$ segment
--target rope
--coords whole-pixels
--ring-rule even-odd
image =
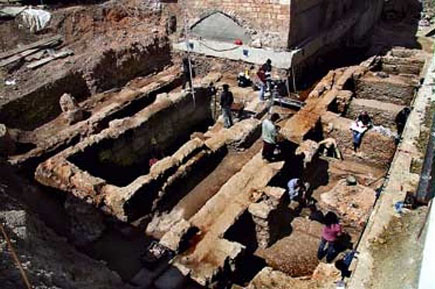
[[[217,49],[210,46],[206,44],[200,40],[198,40],[198,44],[199,43],[205,47],[216,52],[224,52],[236,50],[240,48],[240,46],[236,46],[229,48],[221,49]]]
[[[3,224],[0,223],[0,229],[6,241],[10,251],[15,263],[19,270],[22,278],[27,288],[28,289],[32,289],[32,287],[24,270],[13,247],[9,237],[6,232],[4,227]]]

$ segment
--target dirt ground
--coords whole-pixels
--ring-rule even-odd
[[[418,281],[423,252],[424,242],[424,233],[419,236],[420,231],[424,223],[426,215],[428,211],[428,207],[421,207],[412,211],[406,211],[400,216],[395,217],[385,230],[381,237],[374,241],[371,245],[373,253],[375,269],[372,271],[376,274],[372,277],[370,286],[366,289],[413,289],[418,287]]]
[[[64,74],[79,74],[86,81],[88,90],[93,93],[122,85],[145,69],[139,62],[136,66],[128,65],[135,60],[141,60],[140,56],[154,40],[157,51],[168,45],[165,28],[165,20],[159,12],[149,8],[146,3],[136,0],[124,0],[122,1],[110,1],[100,4],[64,7],[54,10],[52,6],[48,11],[52,13],[52,20],[47,28],[37,34],[31,34],[18,26],[18,20],[10,20],[0,23],[0,39],[13,39],[0,47],[0,51],[4,51],[33,42],[40,39],[45,39],[57,34],[63,35],[63,42],[56,50],[71,49],[75,55],[63,59],[59,59],[34,70],[25,67],[28,62],[16,63],[3,68],[3,79],[13,79],[18,84],[10,86],[0,86],[0,104],[5,103],[22,95],[26,94],[44,84],[54,82]],[[155,60],[159,61],[158,54]],[[168,63],[170,58],[167,54]]]

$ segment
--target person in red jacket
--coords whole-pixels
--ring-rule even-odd
[[[258,70],[257,75],[257,76],[259,80],[260,89],[259,93],[259,97],[260,101],[264,101],[264,96],[266,88],[266,76],[265,72],[262,67]]]
[[[269,84],[271,79],[271,75],[272,67],[271,63],[272,63],[270,59],[268,59],[260,68],[257,73],[257,75],[260,81],[260,88],[259,97],[261,101],[264,101],[264,95]]]

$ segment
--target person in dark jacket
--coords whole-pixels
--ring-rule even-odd
[[[223,91],[221,95],[220,102],[221,107],[222,109],[222,113],[224,121],[224,127],[227,128],[231,127],[233,124],[231,112],[231,107],[234,101],[233,95],[231,91],[229,91],[229,85],[224,83],[223,87]]]
[[[270,74],[272,70],[272,64],[271,66],[272,61],[270,59],[266,59],[268,60],[263,64],[262,68],[265,72]]]
[[[412,110],[408,107],[405,107],[398,113],[395,119],[397,130],[399,136],[401,135],[403,131],[408,117],[411,111]]]

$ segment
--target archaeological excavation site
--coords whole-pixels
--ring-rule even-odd
[[[28,289],[201,289],[435,289],[435,212],[430,210],[435,187],[432,179],[435,136],[435,61],[432,44],[435,33],[435,1],[407,0],[92,0],[46,1],[0,0],[0,289]]]

